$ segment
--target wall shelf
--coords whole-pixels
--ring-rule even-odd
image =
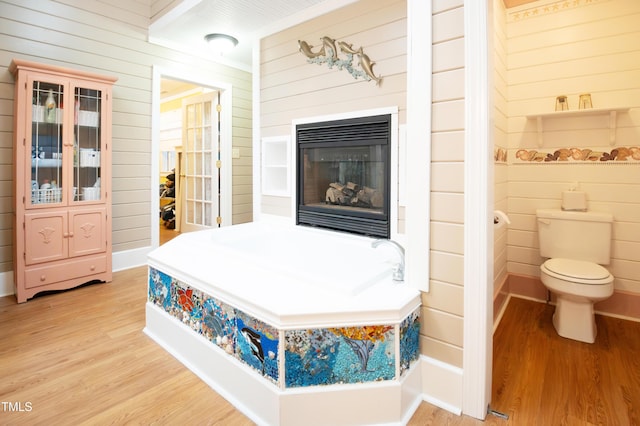
[[[266,137],[262,139],[262,182],[261,186],[263,195],[285,196],[290,196],[290,172],[290,136],[280,136],[276,137]]]
[[[628,112],[630,107],[620,107],[618,108],[595,108],[554,112],[531,114],[526,116],[527,119],[532,120],[536,120],[538,137],[538,146],[543,147],[543,138],[544,128],[543,123],[545,119],[571,118],[574,117],[584,117],[594,115],[609,115],[609,142],[611,146],[615,145],[617,121],[617,112]]]

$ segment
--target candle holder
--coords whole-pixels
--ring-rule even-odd
[[[555,111],[565,111],[569,110],[567,96],[558,96],[556,99]]]

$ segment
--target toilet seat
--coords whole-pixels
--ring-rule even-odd
[[[542,266],[542,270],[549,275],[559,279],[572,281],[576,283],[592,285],[600,285],[610,283],[613,278],[607,269],[596,263],[571,259],[560,258],[548,259]]]

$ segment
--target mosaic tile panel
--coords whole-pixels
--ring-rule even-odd
[[[169,314],[190,327],[195,332],[202,335],[227,353],[239,359],[276,384],[279,376],[278,351],[278,330],[271,326],[223,302],[163,273],[153,268],[149,268],[149,278],[148,299]]]
[[[221,348],[227,353],[231,355],[235,354],[235,339],[236,331],[235,310],[233,307],[205,294],[202,305],[202,323],[201,332],[203,336]]]
[[[193,289],[186,284],[179,281],[173,281],[174,292],[172,290],[172,309],[170,314],[179,319],[197,333],[201,333],[202,307],[202,292],[198,290]]]
[[[403,375],[410,367],[412,363],[418,359],[419,355],[420,312],[419,307],[410,315],[405,318],[400,325],[400,374]]]
[[[297,330],[285,331],[285,341],[286,387],[298,387],[344,383],[361,383],[395,379],[395,336],[394,327],[389,325]]]
[[[169,276],[157,270],[150,268],[149,270],[148,297],[149,301],[161,308],[166,312],[170,312],[171,308],[171,304],[172,278]]]
[[[400,373],[404,373],[419,356],[419,308],[412,313],[402,321],[398,338],[393,325],[378,325],[353,327],[288,330],[284,332],[285,387],[297,387],[349,383],[362,383],[396,379],[396,366],[395,348],[397,343],[400,347]],[[149,268],[148,300],[230,355],[235,357],[275,384],[280,383],[279,350],[280,330],[242,311],[165,274],[153,268]]]
[[[236,354],[238,358],[258,371],[264,376],[276,382],[278,379],[278,330],[275,328],[239,310],[236,310],[236,325],[237,329],[236,338]]]

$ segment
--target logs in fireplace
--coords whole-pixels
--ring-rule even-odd
[[[303,124],[296,126],[297,160],[297,223],[301,225],[313,226],[377,237],[389,238],[389,229],[390,153],[391,115],[381,115],[368,117]]]
[[[326,192],[325,202],[328,204],[369,208],[374,208],[378,209],[383,207],[384,196],[379,190],[365,186],[361,188],[359,185],[349,181],[346,185],[336,182],[332,182]]]

